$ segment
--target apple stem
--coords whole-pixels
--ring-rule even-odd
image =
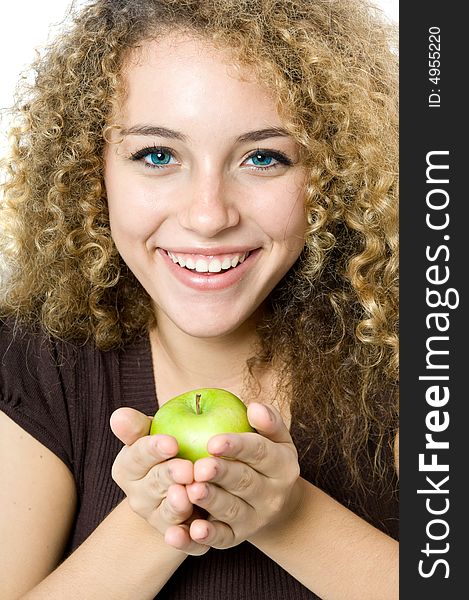
[[[196,404],[196,414],[201,414],[200,405],[201,394],[196,394],[195,402]]]

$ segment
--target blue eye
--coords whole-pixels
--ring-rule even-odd
[[[168,165],[177,164],[177,161],[170,149],[161,147],[147,147],[136,152],[131,155],[131,159],[134,161],[143,161],[145,165],[150,168],[155,168],[164,167]]]
[[[253,170],[262,171],[268,171],[280,166],[290,166],[294,163],[284,154],[277,151],[258,150],[252,154],[245,160],[245,164]]]
[[[264,153],[259,152],[257,153],[251,157],[253,165],[262,167],[269,166],[270,166],[273,160],[274,160],[272,156]]]
[[[147,164],[155,165],[156,166],[169,164],[172,156],[170,152],[163,150],[156,152],[152,152],[146,155],[144,159]]]

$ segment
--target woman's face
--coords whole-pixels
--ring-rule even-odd
[[[251,316],[297,259],[303,247],[306,223],[303,191],[304,173],[295,141],[284,131],[273,99],[265,88],[256,83],[248,71],[243,71],[241,80],[228,65],[227,56],[207,43],[187,37],[167,36],[156,42],[148,42],[129,60],[125,75],[128,94],[118,119],[123,129],[119,136],[120,142],[107,144],[105,159],[105,176],[112,236],[123,259],[152,298],[157,317],[163,314],[182,331],[197,337],[214,337],[233,332]]]

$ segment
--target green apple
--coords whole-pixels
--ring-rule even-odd
[[[210,456],[207,450],[207,442],[212,436],[223,433],[231,433],[254,432],[247,418],[247,410],[244,404],[237,396],[226,390],[218,388],[202,388],[189,391],[175,397],[163,404],[152,419],[150,434],[165,434],[173,436],[177,439],[179,447],[178,456],[194,462],[200,458]]]

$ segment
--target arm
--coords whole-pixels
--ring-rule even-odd
[[[187,555],[165,544],[163,536],[132,511],[126,501],[122,502],[69,558],[57,567],[68,539],[76,508],[76,493],[73,478],[69,470],[59,458],[16,424],[0,411],[0,517],[2,541],[0,555],[0,597],[4,600],[15,600],[21,597],[30,600],[76,600],[145,598],[152,599]]]
[[[250,541],[311,590],[314,582],[316,594],[327,599],[342,598],[363,600],[368,597],[386,599],[398,598],[398,560],[399,546],[397,542],[361,519],[316,487],[300,478],[294,500],[297,507],[291,518],[253,536]],[[399,432],[396,433],[394,448],[394,459],[396,471],[399,476]],[[314,547],[314,557],[310,554]]]
[[[226,434],[213,437],[209,442],[209,451],[216,456],[198,460],[194,466],[194,483],[186,486],[190,500],[210,512],[208,520],[197,519],[191,524],[189,534],[192,539],[219,548],[226,548],[247,539],[315,593],[326,600],[395,600],[398,596],[398,544],[391,538],[370,525],[317,488],[299,477],[296,451],[290,436],[277,411],[253,403],[248,406],[248,416],[252,425],[260,434]],[[167,535],[167,541],[178,548],[178,540]]]
[[[360,518],[313,485],[300,478],[292,500],[297,508],[284,520],[280,520],[251,537],[249,541],[266,554],[307,587],[326,600],[376,600],[393,600],[398,598],[398,543]]]
[[[24,600],[70,600],[103,600],[126,600],[135,598],[152,600],[182,562],[187,555],[166,545],[162,536],[130,509],[125,499],[108,516],[80,547],[63,563],[43,581],[23,597]]]
[[[0,553],[0,597],[8,600],[17,597],[43,579],[58,564],[67,540],[76,507],[76,494],[73,478],[69,470],[59,458],[0,411],[0,509],[1,537],[2,541]]]

